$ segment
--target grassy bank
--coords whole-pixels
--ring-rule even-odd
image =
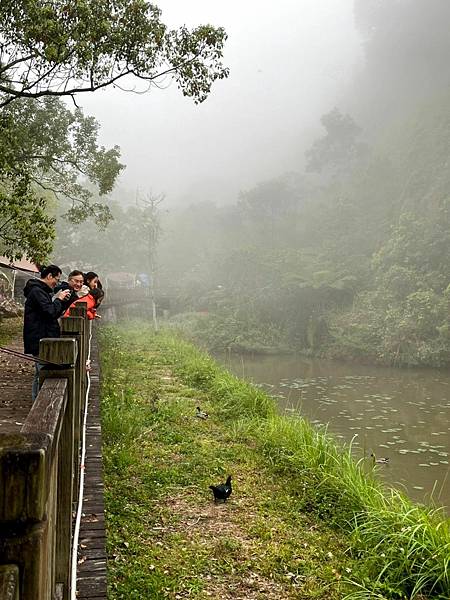
[[[433,511],[417,506],[396,492],[386,493],[372,477],[370,465],[353,463],[349,449],[339,450],[324,431],[318,431],[303,420],[277,416],[272,398],[232,376],[190,345],[166,334],[155,336],[142,323],[135,326],[104,328],[102,334],[103,393],[102,398],[109,560],[110,598],[373,598],[449,598],[450,535],[448,525]],[[229,472],[233,475],[234,493],[225,505],[214,505],[208,485],[224,481]],[[195,418],[195,408],[198,404],[211,415],[206,421]]]

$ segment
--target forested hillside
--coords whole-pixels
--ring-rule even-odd
[[[200,319],[198,330],[211,348],[268,348],[288,346],[312,353],[395,364],[448,364],[450,355],[449,312],[450,290],[450,89],[445,57],[449,55],[450,43],[447,28],[441,25],[450,20],[449,4],[435,1],[425,8],[418,2],[355,2],[355,14],[364,42],[365,66],[341,104],[353,112],[334,107],[322,117],[323,132],[306,154],[306,168],[295,173],[288,173],[244,191],[232,207],[216,207],[214,203],[192,206],[171,218],[161,250],[161,269],[165,285],[176,282],[182,309],[207,310],[210,317]]]
[[[450,51],[450,4],[445,0],[422,3],[405,0],[355,0],[355,18],[364,48],[364,63],[340,101],[321,117],[322,134],[312,143],[298,169],[258,183],[227,203],[216,204],[215,198],[175,210],[159,211],[158,291],[171,294],[176,319],[212,349],[230,349],[274,351],[293,349],[311,354],[399,365],[447,365],[450,361],[449,303],[450,299],[450,73],[446,64]],[[145,207],[112,208],[117,222],[105,234],[84,233],[95,247],[106,248],[110,263],[146,272],[148,258],[139,231],[145,236]]]

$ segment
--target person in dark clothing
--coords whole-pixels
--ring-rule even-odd
[[[54,290],[55,294],[61,290],[69,290],[70,294],[64,302],[64,313],[71,305],[75,301],[82,295],[80,291],[82,288],[84,279],[83,272],[79,270],[74,270],[69,273],[68,280],[67,282],[64,281],[56,285]]]
[[[46,337],[60,337],[60,331],[58,319],[64,311],[64,302],[71,295],[69,290],[59,290],[52,300],[54,288],[58,284],[61,274],[61,269],[54,264],[41,269],[41,278],[28,280],[24,289],[24,294],[26,298],[24,312],[24,325],[23,330],[24,350],[25,354],[31,354],[37,359],[39,354],[39,340]],[[36,398],[39,388],[39,374],[42,364],[35,362],[35,375],[32,388],[32,402]]]

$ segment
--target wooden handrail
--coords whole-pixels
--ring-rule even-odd
[[[63,369],[47,365],[40,372],[41,389],[18,434],[0,434],[0,600],[70,600],[70,578],[73,500],[77,491],[79,470],[80,421],[84,402],[86,372],[85,367],[87,344],[86,309],[79,305],[75,316],[63,320],[63,338],[40,340],[40,358],[55,364],[64,365]]]
[[[16,565],[20,575],[20,600],[51,600],[55,584],[55,541],[57,536],[58,492],[58,464],[65,459],[60,450],[61,434],[67,400],[67,382],[64,378],[44,383],[36,401],[20,433],[3,437],[1,441],[0,460],[0,487],[3,491],[0,503],[0,517],[2,534],[0,538],[0,559]]]
[[[52,383],[48,382],[42,389],[26,420],[19,434],[9,434],[2,436],[0,448],[0,488],[2,492],[0,496],[0,523],[6,525],[12,522],[37,522],[44,518],[46,507],[49,479],[49,469],[56,452],[65,404],[67,382],[63,380],[56,380]],[[45,426],[41,429],[37,429],[41,425]]]

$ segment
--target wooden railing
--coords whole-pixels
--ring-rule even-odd
[[[88,347],[88,323],[86,319],[86,305],[71,308],[71,316],[62,320],[62,338],[44,339],[40,341],[40,358],[53,363],[40,370],[41,389],[20,431],[14,434],[0,434],[0,600],[69,600],[71,589],[72,518],[79,481],[80,433],[86,393],[86,359]]]

